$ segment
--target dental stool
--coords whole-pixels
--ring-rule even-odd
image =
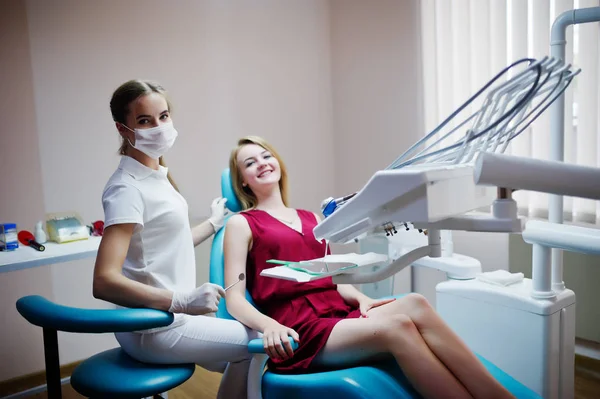
[[[250,352],[255,354],[249,376],[249,386],[248,397],[252,399],[260,398],[269,399],[285,398],[292,399],[330,399],[334,397],[342,397],[346,399],[381,399],[385,398],[410,399],[422,397],[412,387],[393,358],[359,366],[322,371],[317,371],[304,374],[280,374],[267,370],[263,372],[266,357],[261,339],[255,339],[249,345]],[[541,399],[541,397],[482,357],[477,355],[480,360],[493,376],[518,399]],[[210,282],[224,286],[224,259],[223,254],[224,226],[214,237],[211,250],[210,267]],[[241,206],[232,188],[229,169],[225,169],[221,176],[222,197],[227,198],[226,207],[233,212],[241,212]],[[232,319],[226,309],[225,298],[220,301],[217,317]],[[250,296],[246,291],[246,296],[252,304]]]
[[[38,295],[21,297],[16,304],[18,312],[30,323],[43,328],[46,376],[49,399],[61,398],[61,383],[57,331],[92,334],[137,331],[146,329],[166,326],[172,323],[174,316],[170,313],[153,309],[136,308],[126,309],[84,309],[58,305]],[[151,397],[173,389],[189,379],[195,371],[195,364],[152,364],[139,362],[128,355],[120,348],[114,348],[97,354],[85,360],[74,369],[70,382],[72,386],[78,393],[91,398],[138,398]]]

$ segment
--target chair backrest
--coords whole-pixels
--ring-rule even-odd
[[[223,247],[226,225],[216,233],[213,239],[210,256],[210,261],[209,278],[210,282],[222,286],[225,284],[224,277],[224,254]],[[229,167],[221,173],[221,189],[222,197],[227,199],[226,206],[231,212],[240,212],[242,209],[241,204],[236,196],[232,185]],[[217,314],[218,318],[234,319],[227,311],[224,297],[220,302]],[[251,304],[254,304],[248,292],[246,292],[246,297]]]

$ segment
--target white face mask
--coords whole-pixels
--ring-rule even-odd
[[[137,129],[133,130],[123,124],[123,126],[135,134],[135,145],[128,140],[131,146],[152,158],[157,159],[165,154],[173,145],[178,135],[178,133],[174,127],[172,121],[152,128],[144,129]]]

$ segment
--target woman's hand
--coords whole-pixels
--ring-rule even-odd
[[[297,332],[274,321],[274,322],[266,327],[263,332],[263,343],[266,354],[273,359],[285,360],[293,356],[293,350],[289,338],[290,335],[296,342],[299,342],[299,336]]]
[[[376,300],[371,298],[366,297],[359,302],[359,308],[361,313],[361,317],[368,317],[367,312],[371,309],[384,305],[391,302],[395,301],[396,298],[392,298]]]

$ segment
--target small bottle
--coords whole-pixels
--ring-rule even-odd
[[[46,243],[47,239],[47,236],[43,229],[43,225],[42,221],[38,221],[36,224],[35,228],[34,235],[36,241],[41,244]]]

